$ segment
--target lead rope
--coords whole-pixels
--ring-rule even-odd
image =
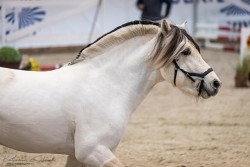
[[[182,71],[191,81],[195,82],[195,79],[192,77],[196,77],[201,78],[201,83],[200,81],[198,92],[199,92],[198,95],[199,97],[201,94],[201,92],[204,85],[204,80],[205,76],[209,74],[209,73],[213,71],[213,70],[214,69],[210,68],[206,71],[203,73],[194,73],[188,72],[180,68],[178,64],[177,63],[178,60],[174,59],[173,62],[175,66],[174,79],[174,84],[176,87],[176,81],[178,70]]]

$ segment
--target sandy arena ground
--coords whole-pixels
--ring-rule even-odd
[[[250,88],[239,89],[234,87],[234,68],[239,56],[233,53],[207,50],[202,50],[204,59],[210,64],[221,79],[223,83],[223,87],[217,96],[206,100],[200,100],[197,102],[194,98],[184,95],[178,90],[166,82],[158,84],[151,92],[139,107],[132,117],[122,140],[115,153],[127,167],[133,167],[250,167]],[[4,147],[0,147],[0,167],[64,167],[66,156],[61,155],[35,154],[28,154],[15,151]],[[40,64],[66,63],[75,57],[76,53],[71,54],[49,55],[42,55],[34,57]]]

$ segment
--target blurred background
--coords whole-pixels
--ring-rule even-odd
[[[129,167],[143,167],[147,166],[164,167],[250,167],[250,159],[250,77],[250,0],[170,0],[172,5],[167,16],[166,13],[167,5],[163,4],[160,11],[161,17],[169,20],[174,24],[181,24],[187,22],[187,31],[200,44],[202,55],[206,62],[211,65],[222,81],[222,88],[216,97],[206,100],[199,100],[188,97],[165,82],[157,85],[147,97],[137,110],[132,117],[125,134],[116,152],[117,156]],[[124,23],[135,20],[140,20],[142,12],[137,0],[0,0],[0,66],[7,66],[2,61],[12,66],[12,61],[22,62],[21,69],[37,71],[53,70],[74,59],[81,48],[99,37]],[[14,166],[35,167],[55,167],[64,166],[67,157],[60,155],[42,155],[21,153],[4,147],[0,147],[0,167]],[[20,68],[19,66],[9,68]],[[10,55],[14,55],[12,60]]]
[[[9,45],[19,49],[28,48],[36,48],[70,46],[82,46],[92,41],[103,34],[126,22],[140,19],[141,12],[136,5],[137,0],[60,0],[56,1],[44,0],[0,0],[0,32],[1,46]],[[171,8],[167,18],[174,24],[181,24],[187,21],[187,29],[190,34],[197,38],[213,39],[215,40],[220,36],[228,37],[231,40],[238,40],[239,35],[238,28],[250,26],[250,0],[172,0]],[[223,26],[226,31],[219,31]],[[166,7],[163,4],[162,8]]]

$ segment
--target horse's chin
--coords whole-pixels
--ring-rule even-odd
[[[202,88],[200,96],[205,99],[207,99],[211,97],[211,96],[215,96],[218,92],[218,89],[214,89],[210,87],[206,87],[208,86],[205,84],[204,84],[203,88]]]
[[[187,95],[196,97],[197,98],[202,97],[203,99],[207,99],[211,97],[211,95],[207,89],[203,88],[202,89],[200,96],[199,95],[199,94],[198,90],[194,88],[195,89],[187,88],[183,88],[181,89],[183,93]]]
[[[184,94],[191,96],[193,96],[197,98],[202,97],[200,98],[206,99],[211,98],[209,97],[213,96],[213,92],[211,92],[208,88],[204,87],[202,88],[200,96],[199,94],[199,90],[195,87],[192,88],[182,87],[181,90]]]
[[[205,89],[203,90],[202,91],[200,95],[203,99],[207,99],[211,97],[211,96]]]

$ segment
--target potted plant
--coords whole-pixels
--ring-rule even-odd
[[[250,55],[245,55],[242,61],[243,62],[238,63],[236,67],[235,85],[237,87],[247,87],[248,85],[248,81],[250,78]]]
[[[5,47],[0,48],[0,67],[4,67],[9,68],[18,69],[21,61],[21,57],[19,53],[15,48],[7,46],[3,46]]]

